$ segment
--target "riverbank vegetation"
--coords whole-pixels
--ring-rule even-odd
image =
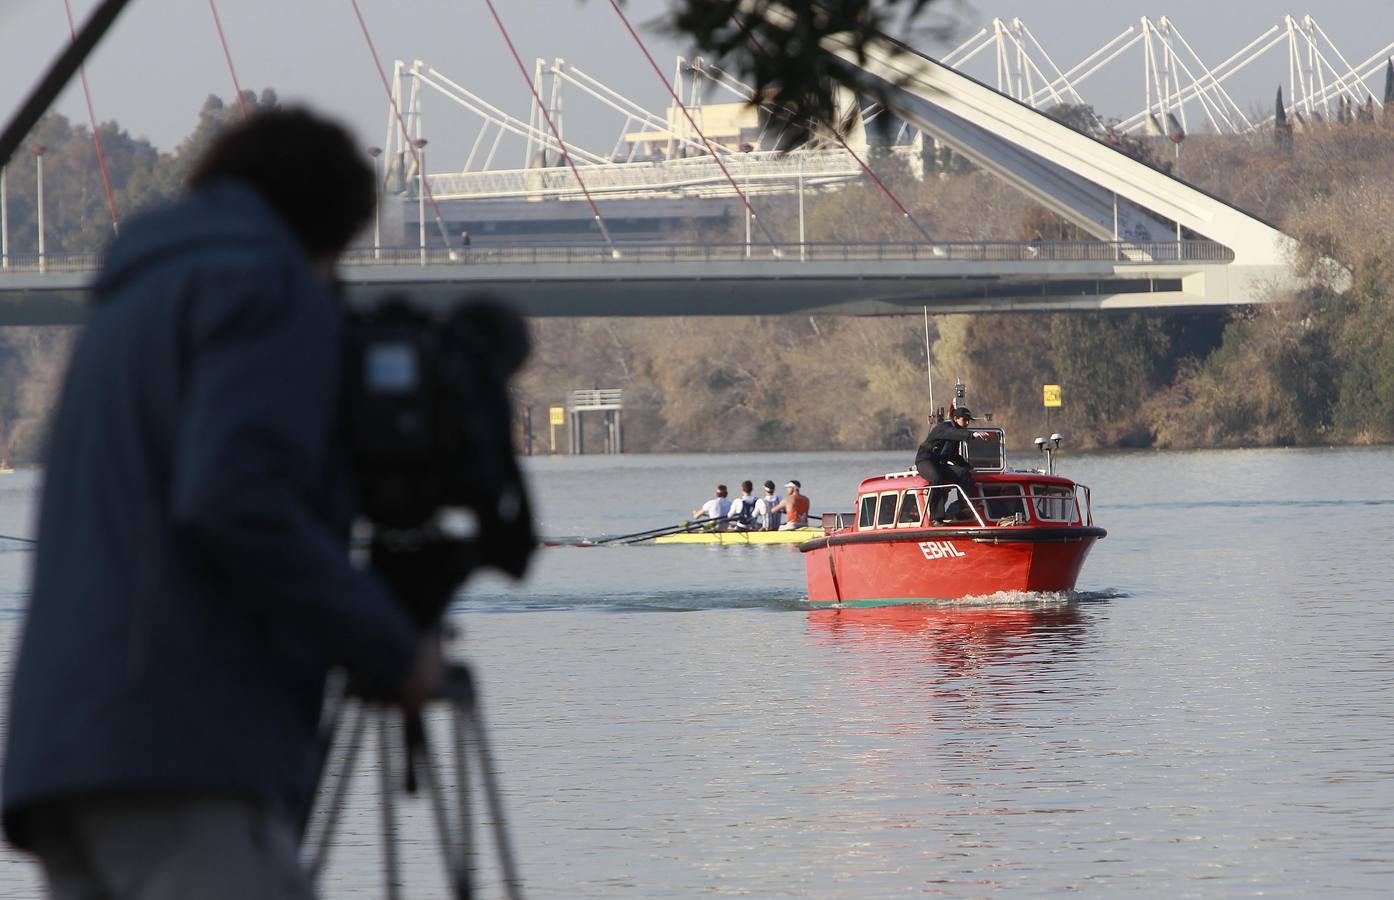
[[[1246,137],[1191,136],[1174,164],[1180,177],[1269,221],[1298,238],[1304,248],[1295,263],[1312,284],[1271,304],[1231,312],[1003,314],[930,316],[936,405],[943,405],[956,378],[967,382],[974,411],[988,412],[1020,442],[1045,429],[1040,386],[1061,383],[1065,400],[1049,427],[1067,432],[1075,446],[1179,447],[1391,442],[1394,438],[1394,315],[1390,283],[1394,259],[1394,201],[1386,177],[1394,161],[1394,132],[1373,121],[1308,130],[1282,143],[1265,134]],[[912,448],[922,436],[929,407],[922,318],[916,315],[879,318],[826,317],[536,320],[536,353],[519,383],[519,401],[533,409],[534,440],[546,447],[548,406],[561,405],[569,389],[624,388],[626,449],[638,451]],[[917,180],[891,159],[878,159],[877,171],[928,232],[942,240],[1075,238],[1076,231],[982,171],[951,162],[939,176]],[[52,253],[98,250],[112,231],[89,131],[50,115],[35,134],[45,146],[48,246]],[[0,449],[19,463],[35,459],[71,338],[67,328],[0,329]],[[101,130],[122,217],[175,193],[190,161],[236,110],[210,97],[187,140],[165,153],[110,123]],[[916,241],[919,236],[870,181],[807,196],[805,228],[813,241]],[[8,173],[12,254],[32,253],[37,235],[33,167],[15,162]],[[759,201],[766,225],[784,241],[798,234],[796,203],[788,199]],[[739,220],[723,231],[674,236],[712,241],[744,239]],[[1336,260],[1353,276],[1351,288],[1341,293],[1322,259]],[[1167,160],[1172,145],[1160,144],[1150,152]],[[277,99],[269,90],[252,101],[272,105]]]

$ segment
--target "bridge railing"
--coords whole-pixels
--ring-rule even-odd
[[[343,266],[409,266],[583,264],[778,263],[861,262],[1105,262],[1120,265],[1232,261],[1233,252],[1210,240],[1150,242],[1096,241],[1024,242],[987,241],[919,243],[792,243],[773,248],[767,244],[654,243],[618,245],[615,251],[600,243],[573,245],[482,246],[449,250],[438,248],[356,248],[343,255]],[[0,273],[92,273],[100,267],[102,255],[95,253],[36,255],[10,254]]]
[[[343,264],[354,265],[487,264],[643,264],[777,262],[792,264],[810,262],[931,261],[1044,263],[1049,262],[1102,262],[1144,265],[1163,263],[1230,262],[1235,257],[1230,249],[1209,240],[1152,242],[1065,241],[1061,242],[1016,242],[992,241],[916,243],[790,243],[774,248],[767,244],[659,243],[617,245],[613,252],[606,244],[562,245],[543,244],[507,247],[470,247],[451,251],[429,247],[423,256],[420,248],[358,249],[346,254]]]

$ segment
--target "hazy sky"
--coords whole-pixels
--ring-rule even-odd
[[[1021,16],[1062,68],[1067,68],[1144,15],[1169,16],[1203,59],[1214,64],[1241,47],[1285,14],[1313,14],[1351,63],[1359,63],[1394,40],[1390,0],[1323,0],[1303,8],[1252,0],[976,0],[959,8],[963,38],[994,16]],[[366,145],[382,143],[387,117],[384,95],[348,0],[224,0],[218,6],[243,88],[275,87],[284,99],[308,101],[355,126]],[[212,92],[229,99],[233,91],[207,2],[200,0],[134,0],[91,60],[88,70],[98,120],[115,119],[132,132],[168,149],[188,132],[205,97]],[[385,66],[393,59],[421,59],[516,115],[527,118],[527,91],[481,0],[358,0]],[[667,97],[605,0],[495,0],[524,59],[562,57],[652,109],[661,110]],[[7,120],[47,64],[69,38],[62,0],[0,0],[0,116]],[[1142,55],[1135,49],[1082,87],[1082,91],[1105,115],[1120,116],[1142,108]],[[428,96],[425,117],[434,152],[462,161],[479,123],[443,100]],[[567,132],[597,150],[608,152],[625,122],[572,91],[567,102]],[[1274,89],[1286,73],[1286,53],[1277,48],[1235,80],[1236,98],[1247,107],[1271,106]],[[682,45],[649,30],[650,47],[668,74]],[[651,22],[668,7],[667,0],[628,0],[627,11],[638,22]],[[77,122],[87,121],[79,90],[70,87],[57,108]],[[80,22],[96,0],[70,0]],[[946,46],[924,45],[931,53],[944,53]],[[438,154],[430,167],[438,171],[444,161]]]

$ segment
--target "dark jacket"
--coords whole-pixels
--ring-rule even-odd
[[[308,798],[316,778],[318,713],[326,668],[342,663],[364,681],[387,689],[402,684],[417,645],[409,622],[380,581],[350,565],[346,548],[351,489],[339,428],[342,314],[331,292],[317,280],[292,234],[255,192],[231,182],[209,186],[166,209],[129,224],[109,250],[87,325],[75,349],[50,439],[29,610],[12,682],[3,788],[5,833],[22,844],[25,809],[52,799],[117,791],[225,791],[265,801],[294,815]]]
[[[961,454],[962,442],[971,439],[973,433],[971,429],[961,428],[950,420],[935,424],[917,450],[916,465],[927,460],[935,464],[948,463],[968,467],[969,463]]]

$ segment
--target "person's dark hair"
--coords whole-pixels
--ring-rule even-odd
[[[747,480],[741,483],[741,488],[744,493],[751,493],[753,490],[753,485],[751,481]]]
[[[373,171],[347,130],[302,108],[261,111],[219,135],[194,166],[188,181],[191,190],[223,178],[241,181],[258,191],[294,231],[311,257],[340,254],[372,218],[376,195]]]

